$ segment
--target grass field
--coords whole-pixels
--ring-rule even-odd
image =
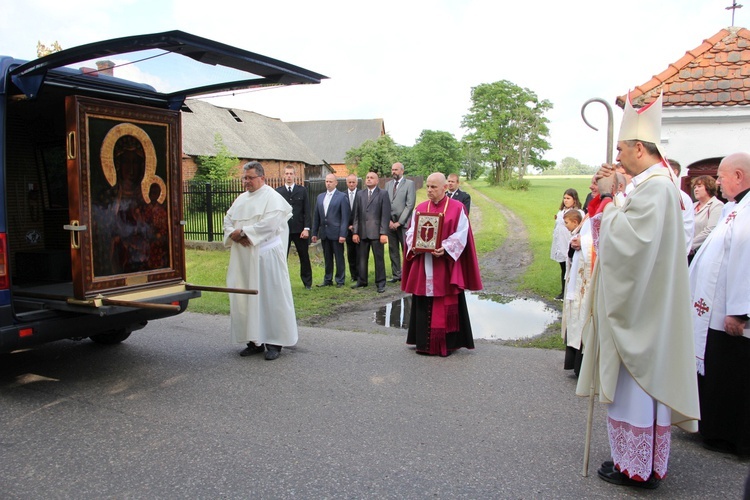
[[[530,247],[533,253],[533,262],[521,280],[520,289],[532,292],[542,297],[551,298],[560,293],[559,265],[550,258],[551,239],[554,226],[554,218],[559,209],[563,193],[568,188],[576,188],[582,203],[589,191],[590,176],[551,177],[547,176],[541,177],[530,177],[532,187],[527,191],[515,191],[491,186],[483,182],[472,182],[470,186],[509,208],[521,218],[528,231]]]
[[[527,191],[514,191],[490,186],[482,181],[463,182],[462,187],[470,191],[477,190],[514,211],[523,221],[527,228],[533,256],[533,262],[519,284],[521,290],[529,291],[550,299],[559,293],[559,266],[549,256],[555,214],[558,210],[563,192],[570,187],[577,189],[582,200],[588,192],[589,177],[546,177],[531,177],[531,188]],[[290,256],[289,267],[297,317],[302,320],[346,303],[365,303],[372,300],[372,295],[351,293],[348,287],[343,291],[334,287],[317,288],[311,292],[304,289],[299,278],[299,261]],[[189,249],[186,256],[188,281],[195,284],[224,286],[229,255],[227,250],[207,250]],[[480,255],[498,248],[513,228],[509,228],[504,217],[488,202],[475,194],[471,203],[481,211],[481,219],[475,230],[476,249]],[[190,302],[190,311],[211,314],[228,314],[228,295],[221,293],[206,292],[201,298]],[[312,251],[313,283],[323,282],[323,255]],[[426,198],[426,189],[420,189],[417,194],[418,203]],[[374,266],[370,258],[370,274],[374,277]],[[388,274],[390,269],[386,250],[386,266]]]

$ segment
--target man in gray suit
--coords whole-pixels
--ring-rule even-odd
[[[366,287],[368,281],[369,253],[371,247],[375,263],[375,281],[378,293],[385,292],[386,275],[384,260],[384,245],[389,240],[387,236],[391,210],[389,198],[386,192],[378,187],[378,174],[370,171],[365,178],[366,188],[358,192],[355,199],[355,212],[352,226],[353,242],[359,246],[359,266],[358,281],[352,288]]]
[[[401,281],[401,258],[403,254],[405,233],[407,229],[406,225],[410,220],[416,201],[416,194],[414,182],[403,177],[405,169],[401,163],[393,163],[392,168],[392,179],[384,185],[391,204],[391,210],[388,231],[389,254],[391,263],[392,277],[389,281],[393,283]]]

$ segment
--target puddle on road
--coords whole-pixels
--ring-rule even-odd
[[[466,292],[467,307],[471,318],[472,329],[474,338],[480,339],[513,340],[536,336],[544,332],[549,325],[560,319],[560,313],[543,302],[535,300],[514,297],[508,295]],[[407,296],[380,308],[374,313],[374,322],[379,325],[393,328],[408,329],[409,315],[411,307],[411,296]]]

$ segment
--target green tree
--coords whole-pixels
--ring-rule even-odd
[[[470,180],[477,179],[484,174],[485,170],[481,153],[481,150],[476,146],[462,139],[460,143],[462,154],[462,170],[465,177]]]
[[[421,175],[425,178],[433,172],[440,172],[446,175],[450,173],[459,173],[462,159],[460,144],[450,132],[443,131],[423,130],[412,149],[415,164],[409,173],[413,175]]]
[[[216,133],[214,137],[214,147],[216,154],[212,156],[198,156],[196,160],[197,170],[194,180],[206,182],[217,180],[224,180],[232,177],[232,171],[239,161],[237,157],[233,156],[224,143],[220,134]]]
[[[565,157],[554,168],[546,170],[543,174],[558,175],[592,175],[596,172],[597,168],[582,164],[579,160],[571,157]]]
[[[359,177],[364,177],[368,172],[372,171],[377,172],[380,177],[391,175],[391,168],[392,164],[400,161],[399,156],[401,149],[388,134],[379,137],[376,141],[368,140],[358,147],[353,148],[346,152],[345,161],[350,172],[356,173]]]
[[[465,140],[480,151],[484,161],[492,167],[488,177],[491,184],[500,185],[507,183],[515,176],[522,179],[527,167],[531,166],[543,170],[551,167],[554,163],[541,159],[550,146],[546,139],[549,131],[544,113],[552,108],[552,104],[546,100],[540,100],[534,92],[505,80],[482,85],[472,88],[471,95],[472,104],[468,114],[463,117],[462,126],[468,130]]]
[[[416,175],[412,173],[414,169],[416,164],[416,160],[414,158],[414,148],[409,146],[397,145],[397,161],[403,163],[405,170],[405,174],[410,175]]]

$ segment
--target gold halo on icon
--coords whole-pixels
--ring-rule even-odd
[[[145,158],[145,173],[140,185],[144,202],[150,203],[149,191],[152,184],[156,184],[161,188],[157,202],[162,205],[166,197],[166,184],[156,173],[156,153],[153,143],[147,133],[141,128],[131,123],[120,123],[112,128],[105,137],[102,143],[100,156],[103,173],[110,186],[114,186],[117,182],[116,169],[114,163],[114,147],[118,139],[124,136],[132,136],[139,140],[144,150]]]

